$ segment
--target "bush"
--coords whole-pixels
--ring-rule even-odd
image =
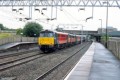
[[[20,29],[17,29],[16,33],[17,35],[21,35],[22,32],[23,34],[23,29],[19,28]]]

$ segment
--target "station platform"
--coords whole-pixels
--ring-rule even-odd
[[[10,43],[2,45],[0,45],[0,50],[5,50],[18,45],[23,44],[27,44],[36,43],[34,42],[13,42],[15,43]]]
[[[109,51],[101,44],[96,42],[93,42],[92,44],[83,56],[78,62],[75,66],[65,78],[64,80],[120,80],[120,60],[119,60]]]

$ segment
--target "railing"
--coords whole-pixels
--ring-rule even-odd
[[[8,43],[21,42],[37,42],[37,38],[33,37],[27,37],[15,36],[16,37],[12,37],[1,39],[0,40],[0,45],[7,44]]]

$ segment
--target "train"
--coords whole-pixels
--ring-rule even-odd
[[[48,30],[43,30],[42,32],[41,30],[38,40],[38,44],[41,51],[45,53],[47,52],[56,51],[54,50],[59,49],[63,48],[77,44],[80,44],[81,42],[81,37],[82,36],[73,34],[61,32]]]

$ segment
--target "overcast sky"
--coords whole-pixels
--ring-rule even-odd
[[[92,7],[88,8],[90,7],[85,7],[85,10],[80,10],[79,11],[80,7],[64,7],[62,8],[58,7],[57,10],[57,20],[47,22],[46,18],[51,18],[51,9],[49,6],[46,11],[45,9],[43,12],[46,15],[40,15],[42,14],[38,11],[34,11],[34,7],[33,10],[32,17],[32,21],[35,21],[35,19],[39,19],[35,22],[41,23],[39,24],[43,25],[44,29],[55,29],[57,25],[62,24],[82,24],[84,26],[84,30],[96,30],[101,27],[101,23],[99,19],[102,19],[102,24],[103,22],[102,27],[105,28],[106,26],[106,7],[104,7],[100,8],[102,7],[97,8],[99,7],[94,7],[93,19],[86,20],[88,21],[86,22],[85,23],[85,19],[92,16]],[[24,8],[24,10],[19,12],[23,13],[21,14],[20,15],[18,11],[17,14],[14,10],[14,12],[12,12],[12,8],[10,7],[0,7],[0,23],[1,23],[5,26],[9,28],[15,28],[13,29],[19,28],[23,28],[24,26],[27,22],[28,21],[19,21],[18,17],[19,18],[24,18],[29,16],[29,10],[28,8]],[[117,28],[119,31],[120,29],[120,21],[119,23],[120,15],[120,9],[118,8],[109,8],[108,25],[109,26],[111,26]],[[81,27],[81,26],[66,26],[63,28],[68,29],[79,29],[80,31]],[[56,8],[53,8],[53,13],[52,17],[55,18],[56,18]],[[19,8],[17,7],[13,7],[17,9]],[[39,7],[40,10],[43,8]]]

